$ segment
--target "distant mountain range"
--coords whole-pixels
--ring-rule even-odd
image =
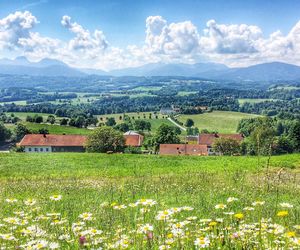
[[[74,77],[78,77],[85,76],[85,73],[77,69],[70,67],[66,64],[58,60],[50,59],[43,59],[38,62],[32,62],[28,61],[26,57],[18,57],[14,60],[6,59],[0,59],[0,74],[22,75],[39,76],[59,76]]]
[[[46,58],[38,62],[29,62],[26,57],[18,57],[14,60],[6,59],[0,59],[0,74],[22,75],[39,76],[55,76],[78,77],[83,77],[89,75],[134,76],[173,76],[196,77],[219,80],[252,81],[263,81],[286,80],[300,80],[300,67],[295,65],[278,62],[265,63],[243,68],[228,68],[226,65],[214,63],[178,64],[151,63],[138,67],[120,69],[107,72],[102,70],[73,68],[58,60],[50,59]]]

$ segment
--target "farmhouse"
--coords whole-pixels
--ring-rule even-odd
[[[212,146],[216,139],[222,138],[226,138],[235,140],[239,142],[239,143],[243,141],[243,135],[239,134],[220,134],[214,133],[212,134],[199,134],[198,139],[198,144],[201,145],[206,145],[208,150],[208,155],[217,154],[219,153],[215,152],[214,153]]]
[[[138,147],[142,146],[143,141],[144,137],[136,132],[132,131],[127,131],[129,132],[124,133],[125,143],[126,146]]]
[[[186,138],[187,142],[187,144],[161,144],[160,147],[159,153],[163,155],[217,155],[218,153],[219,152],[214,152],[212,146],[215,140],[219,138],[228,138],[242,142],[243,138],[244,137],[240,134],[218,134],[214,133],[216,134],[201,134],[195,137],[196,136],[189,136]]]
[[[28,134],[24,136],[24,137],[18,145],[25,148],[25,152],[30,153],[32,152],[37,153],[60,152],[85,152],[84,145],[88,137],[80,135],[65,135],[43,134]]]
[[[159,153],[162,155],[206,155],[208,154],[207,146],[206,145],[190,144],[160,144],[160,148]]]

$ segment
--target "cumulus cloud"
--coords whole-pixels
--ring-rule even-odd
[[[96,29],[92,35],[89,30],[83,28],[82,26],[75,22],[71,22],[71,17],[67,16],[63,16],[61,22],[61,24],[75,34],[75,38],[71,39],[69,42],[69,48],[72,50],[78,50],[84,52],[92,52],[91,55],[94,53],[100,52],[104,50],[108,47],[108,43],[102,31]]]
[[[189,21],[167,24],[167,21],[160,16],[151,16],[146,19],[146,38],[145,42],[151,53],[159,53],[176,57],[184,55],[190,54],[198,49],[199,45],[199,35],[196,27]]]
[[[217,24],[215,20],[209,20],[207,23],[207,27],[204,31],[204,36],[201,37],[200,42],[202,49],[208,52],[213,52],[223,54],[231,54],[248,53],[252,53],[257,52],[256,43],[258,40],[262,38],[262,32],[260,28],[256,26],[243,24],[237,25],[233,25]]]
[[[291,63],[300,64],[300,20],[286,35],[277,30],[267,37],[258,26],[243,24],[221,24],[212,19],[208,21],[204,30],[198,31],[197,27],[189,20],[175,23],[168,23],[162,16],[149,16],[145,23],[145,43],[141,46],[131,44],[124,48],[119,48],[109,44],[103,32],[99,30],[90,31],[77,22],[72,21],[70,16],[62,16],[61,25],[74,34],[73,38],[67,41],[63,41],[59,39],[48,37],[34,31],[34,27],[38,24],[37,18],[27,11],[21,12],[17,11],[0,20],[0,49],[15,50],[14,54],[26,55],[29,59],[38,60],[47,57],[58,59],[77,67],[86,67],[108,69],[139,66],[146,63],[157,62],[170,62],[192,63],[203,59],[215,62],[224,63],[230,66],[243,66],[270,61],[281,61]]]
[[[29,38],[30,38],[31,34],[30,31],[38,22],[35,16],[34,16],[29,12],[28,11],[22,12],[16,11],[18,12],[13,13],[2,19],[0,19],[0,46],[3,48],[13,49],[16,47],[20,47],[20,39]]]

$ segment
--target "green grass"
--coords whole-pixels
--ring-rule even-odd
[[[247,98],[243,98],[245,99],[238,99],[239,104],[241,105],[245,103],[251,103],[251,104],[255,103],[259,103],[267,101],[273,101],[274,99],[261,98],[253,99]]]
[[[26,100],[23,100],[19,101],[14,101],[4,102],[0,102],[0,105],[8,104],[12,104],[13,103],[17,105],[23,106],[27,104]]]
[[[88,129],[82,128],[78,128],[69,126],[65,126],[46,124],[40,124],[34,123],[24,122],[24,125],[29,129],[33,131],[37,131],[40,129],[44,128],[48,130],[50,134],[70,134],[87,135],[91,133],[93,131]]]
[[[134,90],[147,91],[157,91],[161,89],[163,87],[159,86],[139,86],[141,87],[134,88]]]
[[[47,118],[50,114],[44,113],[40,113],[24,112],[8,112],[5,114],[11,115],[9,114],[14,114],[15,116],[19,118],[23,121],[25,121],[27,116],[30,116],[41,115],[43,118],[45,122]]]
[[[84,212],[91,212],[95,220],[86,222],[80,232],[92,227],[103,231],[104,243],[115,243],[123,234],[128,236],[131,249],[158,249],[158,244],[162,244],[166,236],[176,241],[171,244],[172,249],[180,249],[178,239],[171,235],[167,225],[175,223],[154,220],[159,210],[174,207],[191,206],[195,210],[173,215],[179,221],[187,221],[190,216],[196,216],[200,219],[209,219],[224,218],[224,222],[217,225],[215,229],[196,220],[184,227],[190,235],[181,242],[188,249],[194,249],[193,244],[195,237],[206,236],[213,232],[217,236],[211,239],[211,249],[245,249],[253,249],[247,239],[239,246],[239,240],[229,243],[225,234],[225,241],[218,241],[219,230],[227,226],[234,229],[228,229],[228,240],[234,232],[239,231],[239,226],[244,224],[214,208],[216,204],[225,203],[228,197],[235,197],[240,200],[228,205],[228,209],[223,211],[245,214],[245,223],[250,224],[259,221],[261,217],[273,219],[272,223],[282,224],[289,231],[294,230],[293,225],[299,224],[300,218],[299,184],[300,178],[300,154],[276,156],[271,158],[269,170],[266,166],[267,158],[261,156],[259,165],[257,157],[207,157],[136,155],[116,154],[112,155],[80,153],[40,154],[10,153],[12,154],[0,154],[0,219],[15,216],[12,211],[25,211],[30,225],[37,225],[48,232],[42,239],[58,242],[65,249],[79,249],[78,243],[80,235],[74,234],[70,228],[73,222],[83,221],[77,217]],[[140,211],[141,205],[137,208],[114,209],[114,205],[127,205],[142,198],[154,199],[158,203],[143,215]],[[144,240],[146,236],[135,233],[140,224],[149,223],[154,226],[154,238],[150,248]],[[1,232],[13,233],[23,244],[31,240],[29,236],[20,235],[19,231],[28,225],[13,227],[1,226]],[[289,209],[289,215],[283,219],[276,216],[277,212],[282,209],[278,204],[282,202],[288,202],[294,205],[294,209]],[[270,238],[271,249],[276,249],[273,242],[279,235],[287,247],[289,239],[284,236],[285,232],[275,236],[271,233],[263,234]],[[244,206],[254,206],[250,204],[256,200],[265,201],[265,205],[250,212],[243,211]],[[36,220],[37,216],[49,213],[62,213],[46,220]],[[62,234],[68,233],[74,241],[69,243],[56,239]],[[32,207],[24,205],[22,201],[33,197],[38,203]],[[54,194],[62,194],[62,201],[53,202],[48,198]],[[67,220],[63,225],[51,226],[50,221]],[[5,202],[5,198],[15,198],[19,200],[15,205]],[[14,246],[18,243],[3,242],[0,237],[0,246]],[[199,233],[199,228],[210,228]],[[267,239],[256,240],[260,244]],[[40,207],[39,211],[34,210],[36,206]],[[86,236],[86,240],[90,241],[90,236]],[[259,244],[255,249],[262,249]]]
[[[180,91],[176,94],[179,96],[188,96],[189,95],[199,93],[196,91]]]
[[[238,124],[241,119],[246,118],[257,117],[257,115],[242,113],[238,112],[220,111],[215,111],[213,112],[194,115],[179,115],[178,120],[184,123],[185,123],[188,118],[192,119],[195,123],[195,127],[199,127],[199,130],[206,129],[210,131],[217,131],[220,133],[236,133],[237,128]]]
[[[273,218],[272,223],[282,224],[288,230],[275,236],[271,233],[263,234],[271,238],[256,240],[258,245],[257,249],[264,249],[262,242],[270,239],[268,246],[275,250],[278,236],[287,244],[291,244],[284,232],[293,230],[293,226],[300,222],[299,184],[300,162],[300,154],[277,156],[271,157],[270,168],[266,168],[267,158],[261,156],[259,165],[257,157],[207,157],[136,155],[116,154],[112,155],[80,153],[34,154],[16,153],[0,154],[0,220],[23,217],[12,212],[25,211],[25,217],[28,224],[12,227],[6,222],[2,222],[1,233],[12,234],[19,241],[7,241],[0,239],[0,245],[15,249],[17,245],[33,241],[28,235],[20,234],[21,230],[34,224],[48,233],[34,238],[59,243],[63,249],[80,249],[79,242],[80,235],[86,235],[84,239],[90,243],[101,236],[84,234],[90,227],[101,230],[104,242],[97,245],[106,249],[108,244],[116,243],[126,235],[129,239],[130,249],[157,249],[167,238],[176,240],[170,245],[175,249],[182,249],[182,244],[188,249],[195,249],[193,245],[196,238],[202,236],[208,237],[213,230],[216,237],[210,239],[211,249],[229,249],[233,247],[237,249],[254,244],[247,241],[236,241],[229,243],[228,241],[235,232],[241,230],[238,226],[244,224],[215,208],[216,204],[225,203],[228,197],[237,197],[238,201],[227,203],[228,209],[224,210],[236,213],[243,213],[247,224],[258,222],[262,218]],[[195,208],[170,217],[181,221],[191,221],[184,229],[189,233],[180,244],[168,226],[174,223],[169,219],[165,222],[156,220],[155,216],[162,210],[169,208],[188,206]],[[132,209],[128,204],[144,198],[154,199],[157,203],[143,214],[140,209],[142,205]],[[72,223],[82,221],[78,216],[85,212],[90,212],[95,219],[84,223],[78,234],[71,230]],[[136,233],[138,228],[148,223],[154,226],[154,238],[149,242],[144,240],[148,233],[140,234]],[[276,216],[277,212],[283,209],[278,204],[282,202],[288,202],[294,205],[294,209],[289,209],[289,216],[283,219]],[[255,207],[255,211],[247,212],[242,209],[257,200],[266,202],[262,207]],[[223,217],[223,223],[218,223],[215,229],[207,224],[200,223],[199,219],[208,219],[215,220]],[[226,227],[231,228],[226,231],[229,235],[218,240],[219,231]],[[36,205],[26,206],[23,202],[29,198],[37,199]],[[67,242],[57,238],[63,234],[69,234],[73,241]],[[48,198],[55,194],[63,195],[61,201],[52,201]],[[5,202],[6,197],[19,200],[13,204]],[[210,228],[199,235],[199,228]],[[119,210],[117,205],[126,205],[123,209]],[[53,226],[51,222],[64,223]],[[190,218],[190,216],[197,216],[195,220]]]
[[[151,124],[151,133],[155,133],[155,132],[161,124],[173,125],[173,124],[165,118],[167,117],[163,115],[158,112],[155,115],[154,112],[136,112],[134,113],[126,113],[124,114],[130,117],[132,121],[140,119],[141,120],[149,121]],[[101,115],[97,116],[100,122],[103,122],[105,123],[107,119],[108,118],[112,117],[115,118],[116,123],[119,124],[123,122],[123,118],[120,121],[120,116],[123,117],[123,113],[122,115],[121,113],[119,114],[115,114]],[[149,114],[151,113],[152,115],[152,119],[149,119]],[[157,114],[158,118],[158,119],[155,118]],[[101,121],[100,118],[104,119]],[[145,119],[144,117],[145,114]]]

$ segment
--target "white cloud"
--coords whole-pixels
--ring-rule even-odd
[[[160,16],[151,16],[146,19],[146,38],[145,42],[148,49],[150,53],[154,53],[159,54],[168,55],[172,57],[178,57],[190,54],[194,52],[198,49],[199,45],[199,35],[196,27],[189,21],[182,22],[178,23],[172,23],[168,25],[166,20],[165,20]]]
[[[243,24],[237,25],[233,25],[217,24],[215,20],[209,20],[207,23],[207,27],[204,31],[204,36],[201,37],[200,42],[201,46],[204,51],[215,53],[224,54],[234,54],[249,53],[253,53],[257,52],[256,43],[258,40],[262,38],[262,32],[260,28],[256,26],[249,25]]]
[[[82,52],[87,53],[91,56],[93,57],[94,53],[100,52],[104,50],[108,47],[108,43],[102,31],[97,30],[96,29],[92,35],[89,30],[84,29],[82,26],[75,22],[71,23],[71,17],[67,16],[63,16],[62,21],[61,19],[61,24],[72,32],[76,35],[75,38],[71,39],[69,42],[69,48],[72,50],[78,50]]]
[[[130,45],[124,48],[119,48],[109,44],[103,32],[99,30],[90,31],[78,23],[71,21],[71,17],[63,16],[60,24],[74,34],[74,37],[67,41],[63,41],[59,39],[48,37],[34,31],[34,27],[38,24],[37,18],[27,11],[21,12],[17,11],[0,20],[0,49],[5,50],[14,55],[18,54],[26,56],[33,60],[37,60],[48,57],[61,60],[73,66],[109,69],[138,66],[144,64],[154,62],[171,62],[192,63],[203,59],[226,64],[230,66],[243,66],[270,61],[281,61],[291,63],[300,64],[300,20],[286,35],[278,30],[266,37],[258,26],[243,24],[220,24],[213,20],[208,21],[204,30],[199,32],[196,26],[190,21],[186,21],[174,23],[168,23],[162,16],[150,16],[146,19],[145,42],[142,46]]]
[[[3,48],[14,49],[15,47],[19,47],[21,46],[19,42],[21,38],[29,38],[30,36],[30,31],[38,22],[36,18],[29,12],[28,11],[22,12],[16,11],[18,12],[13,13],[2,19],[0,19],[0,46]]]

